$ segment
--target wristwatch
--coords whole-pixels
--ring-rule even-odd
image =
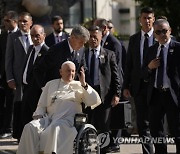
[[[87,82],[85,86],[81,85],[86,91],[88,89],[88,85]]]

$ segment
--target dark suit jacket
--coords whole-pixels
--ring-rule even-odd
[[[50,48],[48,52],[45,56],[40,62],[38,66],[35,67],[34,72],[37,80],[39,84],[39,86],[43,87],[45,84],[47,82],[53,79],[56,79],[60,77],[59,70],[63,62],[67,61],[68,60],[72,60],[71,55],[70,49],[68,44],[68,40],[65,40],[51,47]],[[74,61],[73,61],[75,64],[78,69],[81,64],[85,66],[85,64],[84,51],[82,47],[76,54],[76,57]],[[44,78],[43,79],[42,75],[45,71],[46,73],[46,77]]]
[[[47,46],[51,47],[52,45],[56,44],[55,38],[53,33],[49,34],[45,39],[45,42]],[[67,39],[69,36],[69,34],[65,32],[62,32],[62,41]]]
[[[141,82],[143,81],[142,70],[141,61],[140,48],[141,32],[138,32],[130,37],[128,49],[126,59],[126,64],[124,78],[123,89],[129,89],[131,91],[131,95],[134,96],[136,96],[138,93],[140,89]]]
[[[123,64],[122,59],[123,55],[122,54],[122,45],[120,41],[115,37],[111,34],[110,33],[107,37],[106,41],[104,43],[103,48],[110,50],[115,52],[116,58],[118,69],[119,74],[120,78],[120,82],[122,85],[123,81],[123,77],[124,73],[122,67],[122,62]]]
[[[168,51],[167,60],[167,74],[170,80],[170,88],[171,94],[175,96],[178,100],[178,101],[174,103],[179,104],[180,98],[180,91],[179,87],[180,83],[180,47],[180,43],[173,40],[171,40]],[[157,43],[155,44],[149,48],[144,64],[143,71],[144,78],[148,83],[149,81],[148,94],[148,103],[149,103],[151,98],[152,92],[154,85],[155,81],[155,77],[156,69],[149,71],[147,67],[151,60],[152,60],[156,57],[159,44],[160,43]]]
[[[6,82],[5,67],[5,56],[6,48],[7,38],[8,34],[6,30],[5,32],[3,32],[0,36],[0,85],[4,85],[5,83],[3,82]]]
[[[15,80],[16,84],[16,88],[14,96],[14,101],[21,101],[22,95],[22,84],[23,68],[25,63],[27,52],[23,42],[22,35],[21,31],[19,30],[9,35],[7,41],[7,45],[5,59],[5,66],[7,81],[13,79]]]
[[[110,104],[112,99],[115,94],[119,96],[120,96],[121,91],[120,93],[121,87],[120,82],[117,65],[116,60],[116,58],[114,52],[103,48],[101,47],[99,59],[99,71],[100,87],[100,91],[101,91],[100,95],[103,102],[105,106],[109,106],[112,104]],[[89,49],[86,49],[85,52],[85,56],[87,68],[89,68],[88,64],[89,54]],[[92,84],[89,74],[86,74],[86,80],[91,86]],[[86,71],[89,72],[89,71],[90,70]]]
[[[34,75],[33,71],[35,67],[39,65],[40,60],[43,59],[43,58],[47,52],[49,48],[46,44],[44,44],[41,49],[38,55],[35,60],[35,61],[33,65],[33,69],[32,69],[30,82],[28,83],[28,87],[27,92],[26,90],[23,96],[23,99],[24,103],[28,103],[31,111],[32,111],[32,113],[34,112],[37,106],[38,101],[41,93],[42,92],[41,87],[40,88],[38,82],[34,76]],[[25,65],[26,65],[28,58],[32,50],[33,50],[33,46],[30,46],[28,51],[28,55],[27,56]],[[24,68],[25,70],[25,67]],[[44,74],[45,76],[45,73]],[[32,99],[29,99],[30,98]]]

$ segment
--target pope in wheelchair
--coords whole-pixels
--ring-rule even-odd
[[[61,78],[53,80],[48,82],[44,88],[39,100],[36,110],[33,115],[33,120],[29,123],[25,125],[20,141],[17,152],[17,154],[50,154],[54,153],[59,154],[73,154],[73,147],[75,138],[77,134],[77,130],[74,126],[74,119],[76,114],[82,112],[82,108],[81,103],[83,102],[87,106],[91,106],[92,110],[102,102],[99,96],[96,91],[85,82],[85,77],[84,70],[82,67],[79,76],[79,81],[74,81],[75,71],[75,67],[74,63],[70,61],[67,61],[62,64],[60,71]],[[83,117],[77,117],[77,123],[79,118],[83,119]]]

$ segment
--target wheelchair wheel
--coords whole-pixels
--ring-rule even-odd
[[[87,127],[85,128],[84,126],[83,131],[81,131],[76,139],[76,147],[75,154],[100,154],[100,149],[98,137],[96,129],[91,126],[93,125],[89,125],[92,127]],[[85,124],[88,125],[90,124]]]

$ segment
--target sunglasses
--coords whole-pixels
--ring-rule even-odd
[[[161,30],[157,30],[154,32],[158,35],[160,35],[162,32],[162,34],[166,34],[168,30],[167,29],[163,29]]]

